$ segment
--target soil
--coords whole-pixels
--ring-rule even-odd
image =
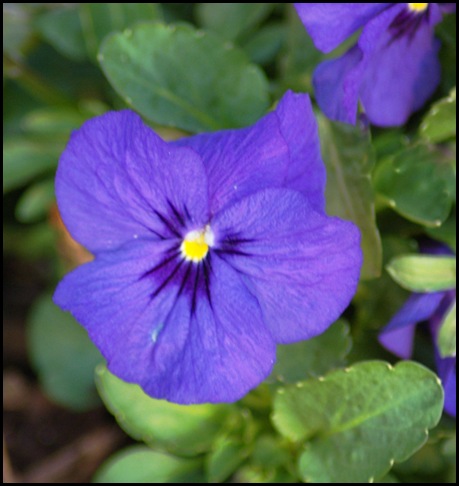
[[[6,255],[3,261],[3,298],[4,306],[3,347],[3,420],[4,428],[3,451],[3,482],[40,483],[89,483],[95,471],[105,459],[115,451],[133,442],[123,432],[103,406],[88,412],[74,413],[50,401],[41,391],[37,378],[30,365],[27,355],[25,332],[26,317],[34,300],[46,289],[47,263],[27,262]]]

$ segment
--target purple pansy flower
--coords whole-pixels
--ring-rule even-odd
[[[275,359],[275,344],[308,339],[324,331],[346,308],[356,289],[361,264],[360,235],[354,224],[324,214],[325,167],[321,161],[317,128],[308,96],[288,92],[275,110],[251,127],[199,135],[167,144],[132,111],[111,112],[86,122],[71,138],[60,160],[56,180],[56,193],[61,216],[73,237],[95,254],[95,260],[66,275],[54,294],[55,303],[75,316],[107,359],[108,368],[123,380],[139,384],[147,394],[179,403],[236,401],[269,375]]]
[[[455,3],[296,3],[295,7],[303,23],[318,49],[324,52],[330,52],[361,27],[362,31],[355,45],[339,58],[325,61],[319,65],[314,74],[313,81],[317,101],[321,109],[329,118],[355,124],[359,99],[371,123],[381,126],[403,125],[414,110],[419,110],[435,90],[440,80],[440,66],[438,58],[439,42],[434,36],[434,28],[440,21],[444,12],[455,11]]]
[[[436,365],[439,376],[442,381],[445,394],[445,411],[451,415],[456,416],[456,357],[442,358],[436,345],[439,328],[447,312],[456,299],[456,290],[427,293],[412,293],[408,299],[383,330],[379,336],[380,343],[392,353],[404,359],[410,359],[413,351],[414,336],[416,325],[423,321],[428,321],[429,329],[433,339]],[[451,251],[444,246],[439,244],[433,245],[429,244],[427,248],[420,246],[424,253],[442,255],[452,255]]]

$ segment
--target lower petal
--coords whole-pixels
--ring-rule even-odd
[[[184,297],[179,300],[167,319],[163,330],[159,335],[152,361],[149,367],[149,378],[139,385],[150,395],[183,404],[210,402],[232,402],[238,400],[267,377],[271,371],[275,358],[275,344],[269,332],[263,324],[259,304],[245,284],[242,277],[224,261],[214,255],[213,259],[210,292],[210,299],[202,298],[198,299],[195,312],[190,312],[190,306]]]

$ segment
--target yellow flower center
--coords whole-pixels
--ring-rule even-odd
[[[413,12],[420,13],[424,11],[428,8],[429,3],[408,3],[408,5],[409,9]]]
[[[197,263],[203,260],[206,256],[210,247],[214,245],[214,236],[208,224],[203,230],[193,230],[186,235],[182,243],[181,248],[182,257],[189,261],[192,261]]]

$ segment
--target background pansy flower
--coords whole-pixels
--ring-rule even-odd
[[[417,324],[427,321],[434,345],[435,362],[438,374],[442,382],[445,393],[445,401],[444,405],[445,411],[451,415],[456,416],[456,357],[441,357],[437,344],[437,337],[440,326],[456,298],[456,290],[451,290],[427,293],[412,293],[405,303],[384,328],[379,336],[379,342],[388,350],[402,359],[411,359],[413,352],[414,336]],[[424,253],[440,255],[452,255],[451,251],[442,244],[425,244],[420,247]]]
[[[359,100],[370,121],[378,126],[394,126],[404,124],[411,114],[422,107],[435,90],[440,80],[440,66],[438,58],[439,42],[434,36],[434,26],[441,21],[442,13],[455,11],[455,4],[435,3],[309,3],[296,3],[295,7],[302,21],[317,47],[324,52],[330,52],[361,27],[362,31],[355,45],[339,58],[325,61],[318,66],[314,74],[313,81],[317,101],[321,109],[329,118],[355,124]]]
[[[74,237],[96,255],[94,260],[68,274],[58,286],[53,299],[60,307],[71,312],[84,327],[107,360],[108,368],[121,379],[139,384],[149,395],[180,403],[235,401],[268,376],[275,360],[275,343],[289,343],[313,337],[326,329],[344,310],[355,292],[361,264],[358,229],[351,223],[324,214],[325,171],[320,156],[317,128],[308,96],[287,93],[276,108],[252,127],[200,135],[167,144],[132,111],[111,112],[88,121],[72,135],[59,163],[56,179],[57,201],[65,224]]]

